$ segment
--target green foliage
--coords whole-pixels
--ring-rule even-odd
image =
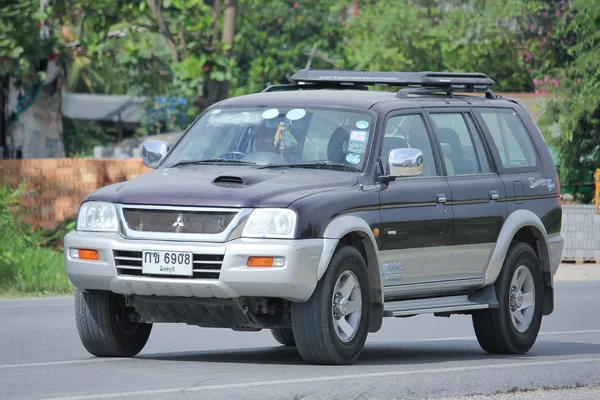
[[[497,81],[497,91],[526,91],[532,88],[532,74],[539,65],[530,65],[531,52],[527,56],[525,35],[532,21],[540,10],[542,1],[497,0],[484,2],[475,0],[444,0],[412,1],[378,0],[361,2],[360,16],[349,21],[344,52],[352,68],[391,71],[412,71],[429,70],[452,71],[479,71],[487,74]]]
[[[22,223],[19,214],[19,205],[21,198],[21,188],[11,189],[6,185],[1,185],[0,190],[0,229],[2,236],[0,243],[0,295],[17,293],[40,294],[63,294],[72,292],[72,287],[65,272],[63,251],[56,251],[45,246],[57,246],[61,236],[73,228],[72,221],[68,222],[53,231],[33,230]]]
[[[73,157],[92,156],[93,146],[110,144],[116,140],[116,127],[103,126],[96,122],[92,121],[75,120],[68,118],[63,118],[63,139],[65,151],[67,157]]]
[[[23,0],[15,2],[6,3],[0,6],[0,76],[9,74],[20,80],[28,80],[34,82],[44,77],[38,71],[39,62],[46,59],[53,50],[54,41],[52,37],[44,40],[40,39],[40,22],[48,18],[51,11],[45,12],[40,11],[40,0]]]
[[[270,84],[287,83],[287,79],[297,70],[306,66],[314,45],[315,51],[311,66],[315,68],[340,69],[346,66],[342,57],[344,25],[341,13],[341,5],[349,2],[336,0],[330,1],[298,1],[294,2],[277,0],[241,0],[235,51],[235,75],[233,95],[237,95],[261,91]]]
[[[556,35],[574,35],[577,39],[568,51],[572,61],[562,68],[557,68],[554,72],[560,86],[551,91],[556,94],[555,99],[547,104],[542,116],[541,123],[546,130],[554,126],[558,127],[558,133],[548,136],[549,143],[558,150],[561,170],[561,179],[566,184],[583,182],[590,173],[600,166],[600,62],[600,32],[597,28],[600,24],[600,9],[595,0],[574,0],[570,11],[573,16]]]

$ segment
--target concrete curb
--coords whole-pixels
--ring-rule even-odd
[[[600,280],[600,264],[561,264],[558,269],[554,277],[554,281],[581,281]]]

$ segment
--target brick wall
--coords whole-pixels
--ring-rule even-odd
[[[66,218],[76,215],[80,203],[85,196],[99,188],[111,184],[131,179],[151,170],[143,166],[141,159],[130,159],[120,160],[106,159],[99,160],[72,158],[60,159],[0,160],[0,185],[6,183],[15,188],[22,182],[25,184],[21,209],[24,221],[33,226],[51,229]]]

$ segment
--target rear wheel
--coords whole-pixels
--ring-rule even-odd
[[[292,347],[296,345],[294,337],[292,328],[275,328],[271,330],[272,334],[275,339],[282,345]]]
[[[83,345],[90,354],[100,357],[132,357],[139,353],[147,342],[152,328],[151,324],[132,322],[133,308],[126,307],[124,297],[110,292],[102,291],[82,292],[78,290],[75,295],[75,309],[76,323],[80,339]]]
[[[322,364],[348,364],[356,360],[359,356],[367,337],[371,303],[366,264],[360,253],[354,248],[349,246],[344,246],[336,251],[324,276],[319,282],[315,291],[309,300],[303,303],[293,303],[292,310],[292,328],[298,350],[304,360],[309,363]]]
[[[513,242],[508,252],[501,272],[495,285],[499,308],[480,311],[473,313],[473,323],[478,342],[486,352],[499,354],[522,354],[528,352],[534,344],[537,338],[541,324],[543,300],[543,284],[539,261],[533,249],[527,244],[520,242]]]

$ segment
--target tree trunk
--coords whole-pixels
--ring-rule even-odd
[[[233,49],[235,33],[236,12],[237,0],[225,0],[224,20],[224,24],[222,36],[222,43],[231,45],[230,49],[225,52],[225,55],[231,57],[233,53]],[[226,80],[221,83],[218,95],[218,100],[226,99],[229,96],[230,82]]]
[[[147,0],[147,3],[152,11],[159,26],[160,33],[164,36],[167,41],[170,53],[172,57],[174,62],[179,62],[181,59],[176,43],[172,34],[169,29],[167,23],[162,14],[160,0]]]

